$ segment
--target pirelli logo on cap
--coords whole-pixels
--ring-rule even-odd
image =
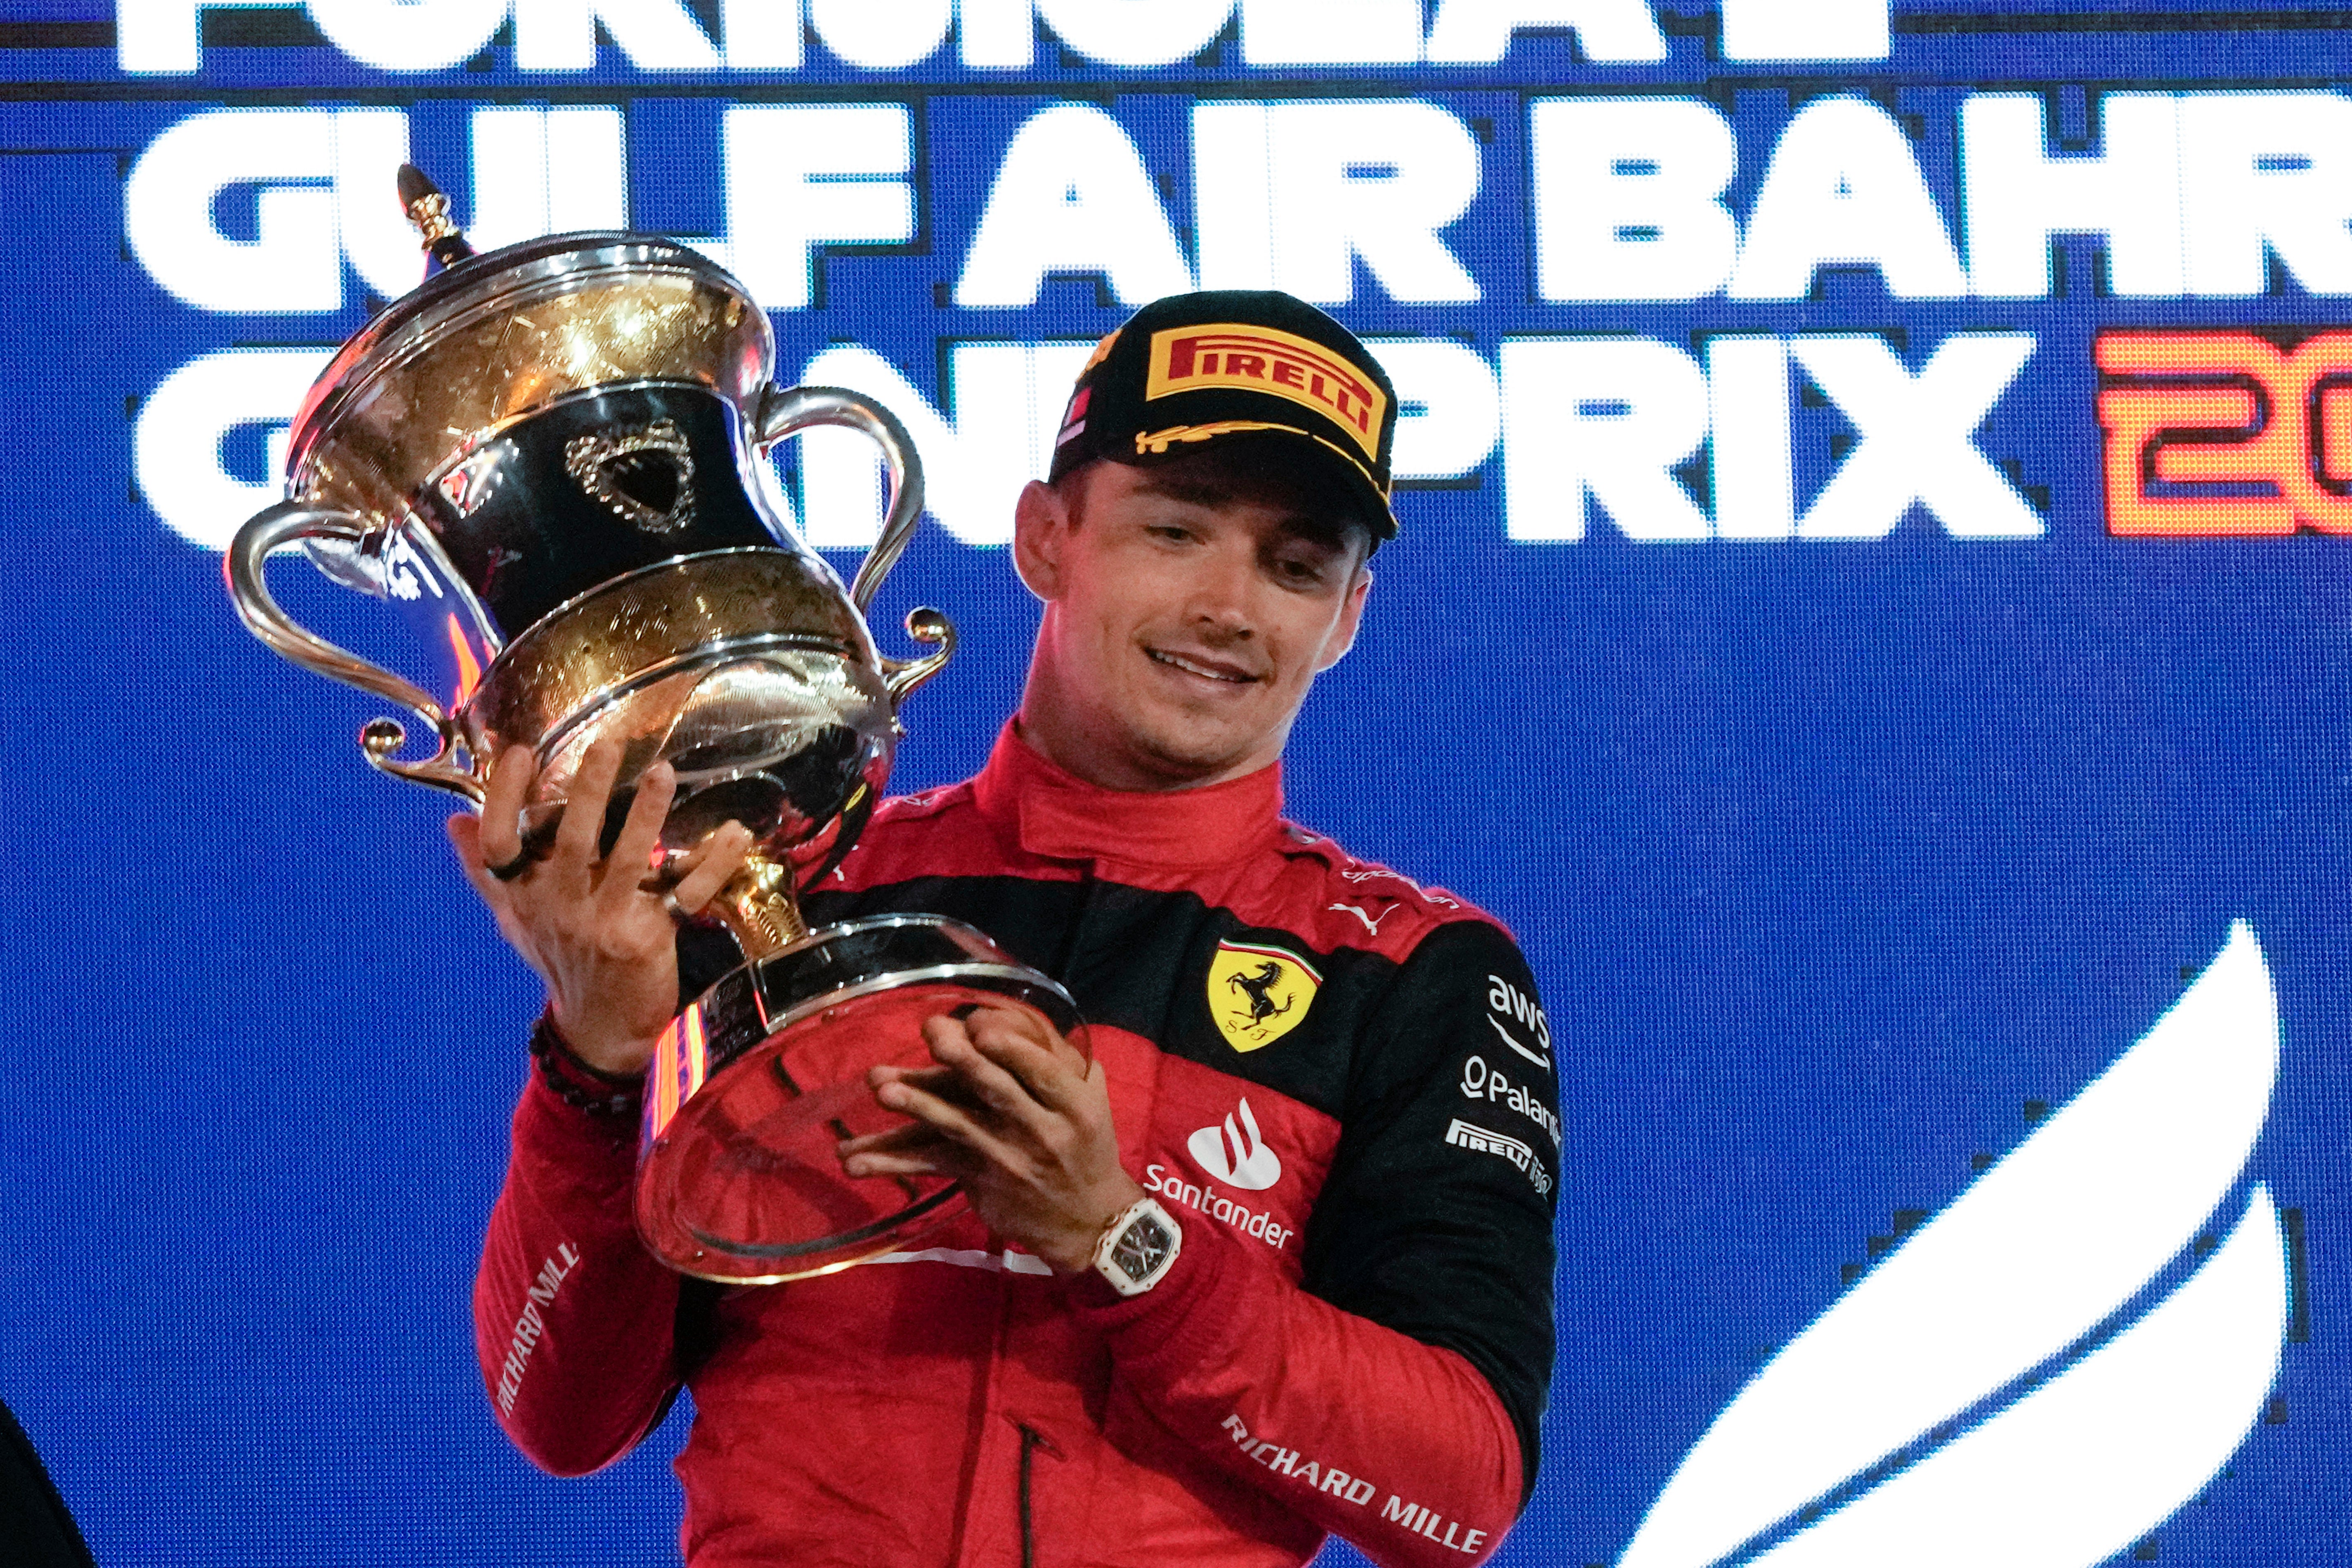
[[[1377,462],[1380,437],[1387,412],[1387,395],[1364,374],[1328,348],[1307,339],[1268,328],[1234,324],[1213,324],[1160,331],[1152,337],[1145,396],[1146,402],[1181,393],[1215,388],[1234,388],[1269,394],[1318,412],[1340,425],[1371,461]]]

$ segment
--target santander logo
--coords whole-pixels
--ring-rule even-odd
[[[1245,1098],[1240,1100],[1236,1114],[1227,1114],[1222,1125],[1199,1129],[1191,1135],[1186,1147],[1194,1162],[1220,1182],[1244,1191],[1263,1191],[1275,1185],[1283,1174],[1280,1158],[1265,1143]]]

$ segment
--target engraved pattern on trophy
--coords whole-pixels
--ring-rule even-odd
[[[446,199],[418,171],[401,170],[401,198],[425,239],[427,278],[342,344],[294,417],[285,500],[247,521],[224,558],[230,595],[249,630],[289,661],[389,700],[426,722],[437,750],[406,760],[401,721],[370,721],[360,743],[378,769],[482,803],[490,759],[520,744],[538,765],[518,828],[527,855],[547,852],[588,748],[617,740],[624,757],[602,830],[608,854],[646,768],[667,762],[678,781],[647,891],[664,891],[681,860],[730,820],[753,833],[752,853],[707,909],[745,959],[674,1021],[650,1068],[637,1195],[638,1227],[656,1257],[679,1270],[740,1284],[802,1277],[874,1257],[962,1208],[961,1191],[946,1180],[852,1182],[832,1153],[838,1139],[894,1124],[864,1087],[868,1066],[921,1056],[920,1019],[980,1000],[1035,1010],[1085,1048],[1083,1025],[1066,993],[967,927],[930,915],[808,930],[797,899],[846,854],[882,794],[899,735],[898,706],[952,655],[953,627],[934,609],[910,613],[907,631],[929,650],[905,660],[881,656],[863,616],[923,510],[920,467],[907,431],[886,409],[837,388],[773,386],[774,346],[767,318],[737,280],[692,250],[653,237],[612,232],[559,235],[477,255],[449,220]],[[743,477],[781,439],[822,424],[861,430],[882,450],[890,490],[883,531],[849,587],[771,510]],[[441,668],[446,700],[314,636],[270,595],[263,570],[272,550],[299,543],[325,575],[399,608]]]
[[[664,418],[639,429],[574,437],[565,447],[565,469],[591,498],[608,507],[614,514],[647,531],[665,534],[678,531],[692,521],[695,501],[694,468],[689,445],[673,422]]]

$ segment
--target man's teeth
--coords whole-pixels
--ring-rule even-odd
[[[1223,672],[1193,663],[1175,655],[1150,648],[1147,653],[1155,660],[1208,679],[1235,683],[1249,683],[1253,678]]]

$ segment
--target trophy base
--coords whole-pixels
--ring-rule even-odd
[[[635,1216],[642,1240],[663,1264],[688,1275],[730,1284],[774,1283],[831,1272],[893,1250],[965,1209],[961,1186],[941,1177],[848,1178],[835,1153],[838,1141],[906,1124],[875,1102],[866,1075],[874,1065],[929,1066],[921,1021],[977,1004],[1028,1009],[1086,1049],[1078,1010],[1059,984],[1014,960],[977,930],[943,916],[880,916],[826,927],[729,973],[688,1007],[659,1042],[649,1078],[635,1190]]]

